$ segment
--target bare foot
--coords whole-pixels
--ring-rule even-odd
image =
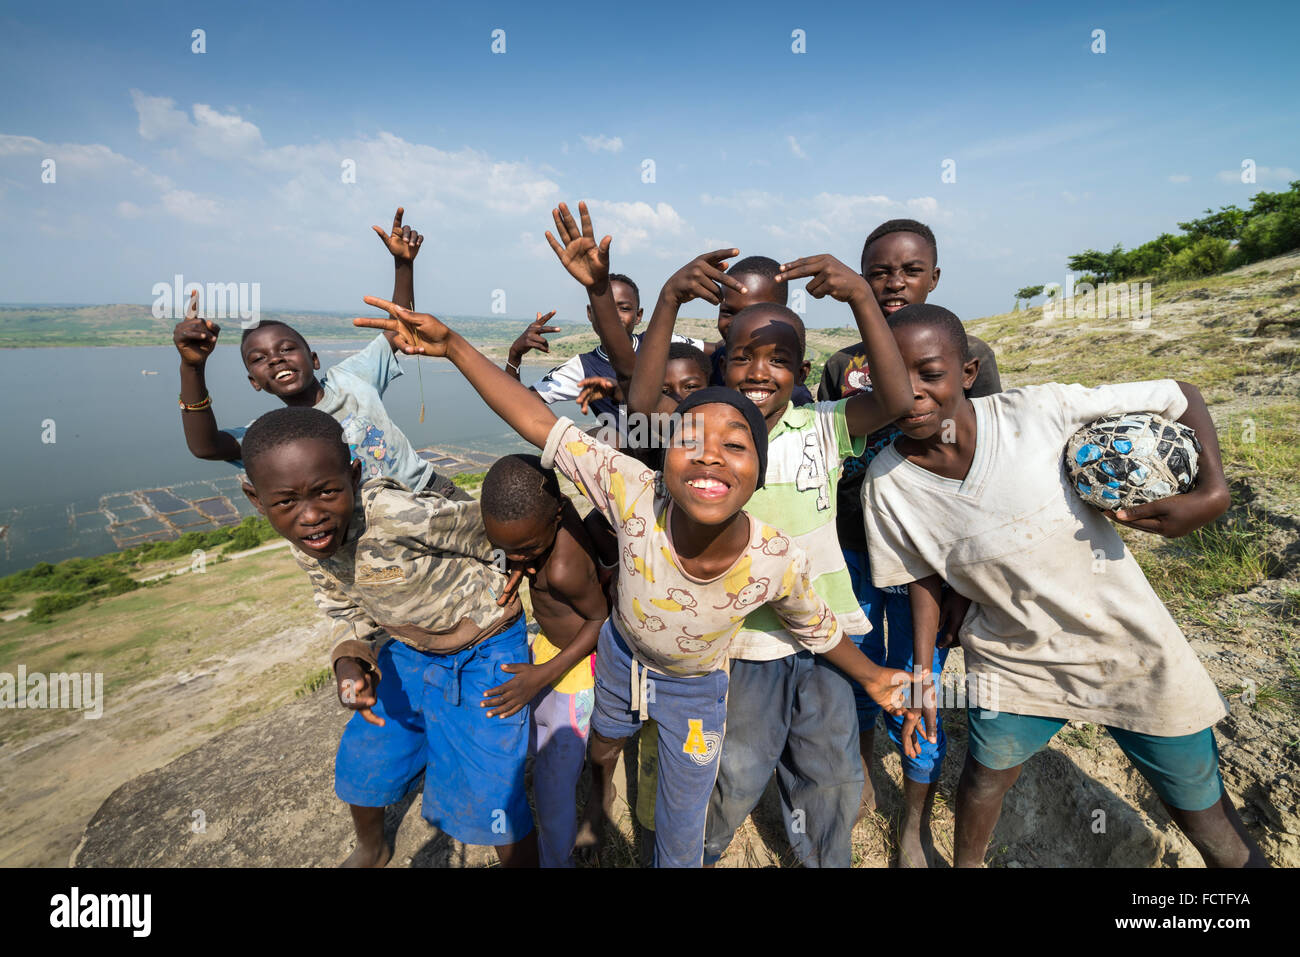
[[[928,868],[930,864],[922,843],[919,826],[911,827],[904,825],[899,831],[899,856],[898,867],[903,868]]]
[[[350,855],[340,866],[344,868],[384,868],[392,858],[392,849],[383,841],[377,846],[369,846],[359,843]]]
[[[599,853],[603,840],[605,815],[598,811],[594,813],[586,813],[580,822],[574,846],[574,857],[582,863],[599,866]],[[597,802],[591,801],[587,803],[589,809],[598,808]]]

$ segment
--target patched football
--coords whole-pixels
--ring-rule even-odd
[[[1102,418],[1080,429],[1070,438],[1065,451],[1065,468],[1070,481],[1078,494],[1088,503],[1104,510],[1128,508],[1189,491],[1195,483],[1200,445],[1192,428],[1151,413],[1132,413]]]

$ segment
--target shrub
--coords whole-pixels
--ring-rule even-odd
[[[1157,272],[1157,278],[1164,281],[1202,277],[1221,271],[1227,262],[1230,246],[1229,241],[1206,234],[1173,256]]]

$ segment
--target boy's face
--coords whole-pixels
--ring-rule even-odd
[[[241,351],[250,383],[256,391],[266,391],[282,399],[298,395],[316,386],[314,371],[321,367],[316,354],[309,350],[304,340],[291,330],[279,325],[265,325],[254,330],[242,344]]]
[[[779,422],[790,401],[794,385],[803,383],[810,369],[810,363],[804,360],[797,331],[791,324],[770,312],[757,311],[735,320],[742,324],[733,329],[724,359],[723,373],[726,386],[742,392],[757,405],[768,425],[769,431]]]
[[[914,233],[901,231],[887,234],[876,240],[866,251],[863,274],[872,290],[878,304],[886,317],[907,305],[925,302],[928,295],[936,287],[940,273],[928,244],[922,237]]]
[[[754,492],[758,482],[758,456],[747,421],[737,409],[723,403],[712,403],[694,408],[684,415],[677,439],[665,452],[663,474],[666,489],[676,504],[695,522],[705,525],[720,525],[731,519],[748,501]]]
[[[757,274],[740,274],[736,277],[748,291],[742,294],[728,287],[722,287],[722,299],[719,306],[717,329],[724,343],[726,340],[732,317],[746,307],[759,303],[770,302],[784,305],[785,300],[781,294],[780,285],[772,278]]]
[[[300,439],[282,445],[257,460],[255,473],[248,474],[252,484],[244,483],[243,490],[252,503],[278,533],[307,554],[319,559],[333,555],[341,546],[348,530],[362,473],[362,463],[358,459],[345,466],[341,461],[347,449],[319,439]]]
[[[503,552],[511,565],[534,570],[546,560],[555,542],[560,522],[561,509],[557,509],[552,515],[545,517],[527,517],[510,521],[499,520],[484,513],[483,520],[486,533],[493,546]]]
[[[612,280],[610,286],[620,320],[629,335],[633,332],[642,319],[643,311],[636,292],[630,285],[618,280]],[[594,324],[594,316],[590,304],[587,308],[588,321]]]
[[[681,358],[670,360],[666,366],[662,393],[678,403],[690,394],[708,385],[708,379],[694,360]]]
[[[908,415],[894,422],[905,435],[917,440],[930,439],[942,429],[946,421],[955,420],[960,404],[964,401],[964,390],[971,386],[978,370],[978,360],[972,359],[963,364],[956,346],[940,327],[925,325],[909,325],[894,330],[895,339],[910,376],[914,396],[913,407]]]

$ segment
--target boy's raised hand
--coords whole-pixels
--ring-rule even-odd
[[[608,280],[609,268],[609,249],[613,238],[607,235],[597,244],[586,202],[579,202],[578,208],[581,221],[581,229],[574,220],[566,204],[561,203],[552,213],[559,240],[549,231],[545,232],[546,239],[568,272],[585,287],[601,289]]]
[[[552,333],[561,331],[560,327],[548,325],[549,320],[556,314],[555,309],[547,313],[536,312],[536,318],[514,342],[510,347],[509,354],[517,366],[520,358],[529,351],[535,350],[549,353],[549,343],[543,336]]]
[[[407,354],[418,354],[434,356],[445,356],[450,329],[434,316],[409,310],[389,301],[376,297],[368,296],[363,299],[368,304],[388,312],[391,318],[361,317],[352,319],[354,326],[379,329],[395,333],[394,342],[397,348]]]
[[[698,256],[671,276],[661,291],[661,298],[682,305],[696,298],[700,298],[714,305],[720,304],[719,283],[741,293],[747,292],[747,288],[734,277],[727,275],[726,259],[739,255],[739,250],[735,248],[717,250]]]
[[[819,299],[828,295],[839,301],[847,303],[873,296],[869,286],[861,275],[828,253],[816,256],[806,257],[782,265],[774,280],[778,282],[787,282],[801,278],[812,277],[806,287],[807,294]]]
[[[412,263],[418,253],[424,237],[409,226],[402,226],[404,208],[399,206],[396,211],[392,225],[391,234],[386,234],[381,227],[376,225],[372,227],[395,259]]]
[[[220,327],[212,321],[198,318],[198,289],[191,291],[191,297],[186,310],[186,318],[174,326],[173,339],[184,364],[196,367],[203,367],[215,347]]]
[[[339,699],[344,706],[361,713],[363,719],[372,724],[381,727],[385,725],[385,720],[375,715],[371,709],[377,702],[375,691],[377,684],[374,672],[366,670],[358,659],[349,657],[339,658],[336,667],[336,680]]]

